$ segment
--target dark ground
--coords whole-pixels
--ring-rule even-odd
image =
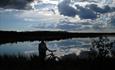
[[[85,59],[84,57],[84,59],[80,59],[79,57],[74,55],[73,53],[74,57],[71,57],[71,55],[67,55],[63,56],[62,57],[60,61],[50,60],[41,61],[39,57],[40,56],[33,55],[35,56],[32,56],[29,58],[22,56],[17,56],[19,57],[13,56],[9,56],[3,55],[5,56],[0,56],[0,70],[103,70],[107,69],[110,70],[114,70],[115,68],[115,56],[114,56],[111,58],[104,57],[102,58],[103,57],[89,58]]]

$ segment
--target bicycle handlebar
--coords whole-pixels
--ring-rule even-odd
[[[56,50],[51,50],[50,52],[52,53],[58,51]]]

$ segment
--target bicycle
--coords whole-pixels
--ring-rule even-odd
[[[57,56],[53,54],[55,53],[52,53],[56,51],[50,51],[52,52],[46,56],[46,61],[53,62],[58,62],[62,60]]]

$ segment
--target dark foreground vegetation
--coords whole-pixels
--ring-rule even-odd
[[[115,69],[114,64],[115,66],[115,56],[110,58],[105,57],[101,57],[91,58],[90,57],[86,59],[87,58],[80,59],[82,58],[78,58],[80,57],[75,55],[76,54],[70,54],[68,55],[62,56],[60,61],[48,60],[40,61],[42,60],[38,57],[40,56],[32,56],[29,58],[22,56],[7,56],[3,55],[5,56],[0,56],[0,70],[101,70],[99,69],[103,70],[106,69],[110,70],[114,70]]]
[[[22,32],[8,31],[0,31],[0,44],[2,44],[10,42],[13,43],[11,42],[15,42],[19,41],[17,42],[22,41],[33,41],[38,40],[36,41],[40,40],[38,41],[45,40],[50,41],[54,40],[58,40],[71,38],[75,38],[82,37],[80,38],[88,37],[92,37],[107,36],[115,36],[115,33],[89,33],[91,32],[87,33],[83,33],[79,32],[74,33],[72,32],[58,31],[40,31],[26,32]]]

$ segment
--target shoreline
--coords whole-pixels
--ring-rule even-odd
[[[30,31],[24,32],[8,31],[0,31],[0,44],[12,42],[16,42],[20,41],[18,42],[27,41],[39,41],[43,40],[47,41],[60,40],[64,39],[79,38],[92,38],[102,36],[106,36],[115,37],[115,33],[108,33],[102,32],[104,33],[90,32],[73,32],[59,31],[32,31],[34,32]]]

